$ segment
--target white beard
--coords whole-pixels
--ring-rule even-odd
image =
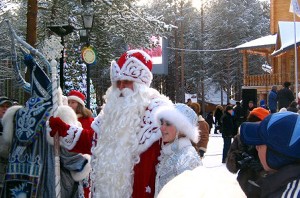
[[[145,94],[147,87],[143,88],[143,85],[135,85],[134,90],[138,90],[132,91],[128,89],[124,89],[122,93],[117,89],[111,86],[108,90],[105,97],[106,103],[103,108],[101,124],[101,132],[97,134],[98,138],[96,145],[92,148],[92,163],[93,169],[91,177],[93,185],[93,197],[131,197],[133,185],[134,165],[138,163],[140,159],[137,150],[139,142],[138,139],[138,134],[141,130],[141,121],[146,108],[150,104],[150,99],[147,94]],[[142,92],[139,91],[141,88]]]

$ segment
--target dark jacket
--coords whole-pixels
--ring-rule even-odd
[[[238,126],[243,122],[245,118],[244,117],[244,112],[242,107],[240,106],[242,105],[236,105],[234,108],[234,118],[236,121]]]
[[[275,110],[276,112],[277,108],[277,92],[272,90],[269,92],[268,99],[268,106],[270,110]]]
[[[236,133],[234,122],[233,116],[230,113],[226,112],[225,112],[221,119],[222,136],[223,138],[226,137],[233,137],[237,134]]]
[[[223,114],[222,110],[217,108],[215,111],[214,115],[215,119],[215,124],[218,125],[216,124],[221,125],[220,121],[221,123],[221,118]]]
[[[293,92],[288,88],[286,87],[278,91],[277,95],[278,101],[278,105],[279,109],[283,108],[283,107],[287,108],[290,104],[295,99],[294,96]]]
[[[260,179],[256,182],[260,187],[261,193],[261,197],[269,198],[286,197],[300,197],[300,191],[296,189],[298,188],[299,190],[300,182],[300,164],[292,164],[281,168],[275,173],[269,175]],[[289,195],[287,194],[292,193]]]
[[[207,116],[205,120],[208,124],[210,128],[211,129],[214,123],[214,121],[213,117],[211,113],[210,113],[208,114],[207,115]]]

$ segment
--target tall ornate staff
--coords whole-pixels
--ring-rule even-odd
[[[50,37],[51,38],[46,40],[44,46],[42,50],[48,60],[51,60],[51,68],[52,90],[52,98],[53,104],[52,113],[54,117],[56,117],[58,112],[58,106],[63,104],[59,104],[59,100],[58,99],[59,96],[58,91],[57,68],[57,62],[55,59],[60,57],[60,54],[63,49],[63,47],[59,38],[53,35]],[[55,188],[56,198],[60,198],[61,196],[60,174],[60,151],[59,136],[57,132],[54,138],[54,145],[55,167]]]

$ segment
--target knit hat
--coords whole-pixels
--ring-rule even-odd
[[[74,100],[81,104],[81,105],[85,106],[84,99],[85,101],[85,97],[84,94],[83,94],[79,91],[74,90],[70,91],[68,96],[68,100]]]
[[[117,62],[113,61],[111,64],[111,82],[115,82],[119,80],[128,80],[136,82],[145,84],[149,87],[151,83],[153,78],[151,71],[152,69],[152,61],[150,56],[145,52],[141,50],[129,50],[121,56]]]
[[[240,132],[242,142],[248,145],[266,145],[267,147],[266,160],[269,167],[273,169],[278,169],[286,165],[294,163],[300,161],[300,115],[292,112],[287,111],[285,112],[280,112],[272,114],[268,116],[260,122],[245,122],[241,125]]]
[[[258,108],[254,108],[251,112],[250,110],[250,115],[254,115],[260,119],[261,120],[262,120],[270,114],[270,113],[267,109],[260,107],[256,107]]]
[[[0,99],[0,105],[3,105],[5,103],[9,103],[10,107],[12,105],[12,101],[7,97],[5,96],[1,96]]]
[[[160,120],[163,119],[168,121],[173,125],[177,128],[176,129],[185,135],[191,140],[196,143],[199,141],[199,136],[197,124],[198,124],[198,118],[196,114],[193,109],[186,105],[181,103],[178,103],[172,106],[163,106],[159,108],[155,114],[155,120],[159,123],[161,123]]]

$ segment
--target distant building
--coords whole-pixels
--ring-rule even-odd
[[[243,55],[243,90],[255,90],[256,97],[256,101],[263,99],[267,102],[267,95],[273,85],[277,85],[279,89],[286,80],[292,83],[292,88],[295,88],[295,66],[294,43],[294,34],[293,13],[289,12],[290,4],[291,1],[285,0],[270,0],[270,35],[263,37],[256,39],[240,45],[236,47]],[[249,55],[256,55],[265,57],[268,62],[262,65],[262,69],[267,72],[263,74],[255,75],[251,75],[251,65],[249,65]],[[298,46],[300,43],[300,18],[296,16],[296,28],[297,35],[296,42]],[[298,72],[298,85],[299,83],[299,61],[297,66]],[[297,49],[297,55],[299,59],[299,49]]]

